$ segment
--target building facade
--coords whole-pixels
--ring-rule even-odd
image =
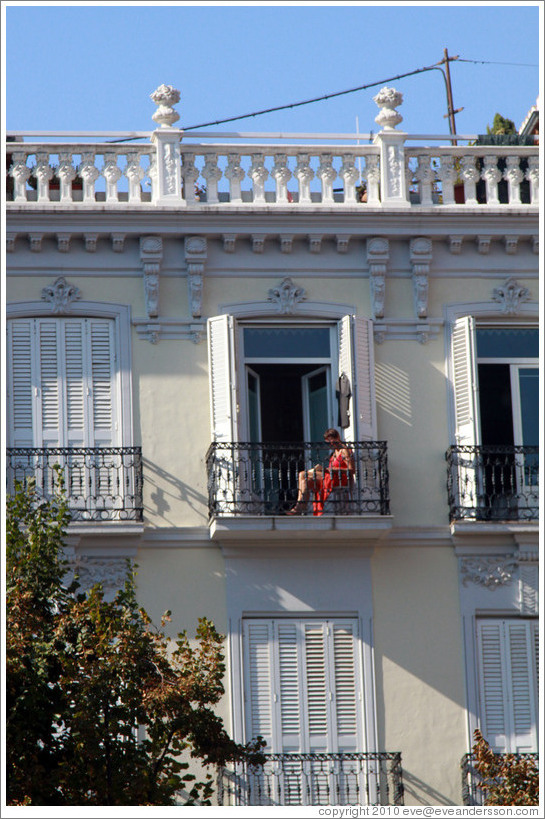
[[[217,799],[224,804],[461,804],[475,799],[469,754],[477,726],[497,751],[537,752],[538,538],[538,245],[539,187],[537,146],[473,146],[465,139],[413,138],[399,129],[401,94],[385,87],[377,96],[379,133],[364,146],[341,135],[310,135],[303,145],[277,135],[187,134],[176,127],[178,92],[163,85],[154,94],[156,130],[122,141],[86,135],[45,140],[15,133],[8,144],[7,261],[8,483],[31,473],[47,494],[53,462],[63,465],[72,511],[67,547],[84,583],[101,581],[111,594],[122,580],[127,557],[136,562],[139,599],[154,620],[170,607],[173,636],[206,615],[226,637],[226,693],[220,709],[230,735],[242,742],[263,734],[270,757],[264,772],[228,771],[221,776]],[[287,515],[297,502],[302,473],[319,463],[328,477],[327,492],[311,489],[305,514]],[[340,430],[351,461],[333,464],[324,430]]]

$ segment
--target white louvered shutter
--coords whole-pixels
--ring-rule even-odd
[[[327,633],[327,627],[325,623],[316,622],[304,623],[303,629],[305,670],[305,684],[306,703],[305,701],[308,729],[308,745],[305,750],[312,752],[326,752],[333,749],[327,746],[333,737],[329,736],[331,725],[330,701],[331,690],[326,668],[328,657],[328,648],[326,643]]]
[[[114,323],[106,319],[39,318],[35,319],[15,319],[8,322],[10,441],[12,446],[70,447],[117,446],[120,434],[118,420],[117,375],[115,359]]]
[[[361,733],[360,716],[360,703],[358,697],[361,690],[359,683],[358,665],[356,655],[356,643],[355,622],[345,622],[337,623],[333,621],[332,626],[333,633],[334,677],[334,703],[335,731],[338,742],[337,751],[358,751],[358,739]]]
[[[36,383],[33,373],[34,358],[33,353],[33,344],[34,322],[30,320],[17,320],[8,322],[7,370],[8,408],[8,437],[9,445],[13,447],[25,447],[40,446],[36,443],[34,409],[36,401]]]
[[[208,349],[209,363],[212,440],[219,442],[231,442],[237,440],[237,415],[236,380],[234,356],[234,322],[232,316],[222,315],[208,319]]]
[[[88,412],[89,422],[89,436],[95,446],[116,446],[118,442],[119,430],[116,407],[117,401],[117,394],[115,378],[115,360],[114,327],[112,322],[96,319],[88,319],[87,324],[87,390],[90,399]]]
[[[244,627],[244,675],[246,714],[246,738],[251,739],[261,733],[268,741],[267,752],[323,752],[350,751],[356,752],[362,748],[361,687],[357,657],[357,633],[355,620],[247,620]]]
[[[478,407],[476,397],[476,350],[474,317],[466,316],[457,320],[453,329],[451,343],[451,354],[455,411],[456,444],[473,446],[479,443],[478,436]]]
[[[522,620],[498,620],[482,621],[478,623],[478,645],[482,734],[496,752],[529,752],[537,750],[537,669],[535,659],[535,626],[533,622]]]
[[[62,323],[53,319],[44,319],[37,322],[38,366],[38,427],[41,431],[42,446],[49,447],[56,447],[65,445],[64,425],[65,421],[62,404],[62,364],[60,360]]]
[[[374,367],[374,342],[372,321],[364,318],[346,315],[337,323],[338,331],[339,375],[344,372],[350,379],[352,396],[350,402],[350,425],[345,431],[345,440],[376,440],[377,436]]]
[[[280,750],[277,746],[276,712],[276,705],[273,701],[274,690],[273,677],[273,621],[256,620],[245,622],[243,628],[244,656],[244,688],[246,735],[248,740],[262,736],[267,743],[266,752],[270,753]]]
[[[508,649],[511,699],[512,709],[511,750],[518,753],[537,751],[537,683],[535,669],[535,643],[531,623],[522,621],[505,622],[506,638]]]

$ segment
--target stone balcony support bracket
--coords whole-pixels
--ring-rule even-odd
[[[201,317],[202,310],[203,284],[204,271],[207,258],[207,241],[204,237],[198,236],[194,236],[185,238],[185,259],[187,268],[188,294],[192,318],[197,319]]]
[[[367,261],[369,268],[369,277],[373,315],[374,320],[384,318],[385,291],[385,282],[387,265],[389,258],[389,243],[388,239],[377,237],[367,239]]]
[[[411,240],[410,245],[410,257],[412,268],[413,290],[416,319],[427,319],[428,311],[429,271],[432,256],[432,243],[431,239],[424,237],[419,237]]]
[[[159,285],[160,265],[162,260],[163,250],[161,237],[157,236],[147,236],[140,239],[140,256],[143,267],[144,277],[144,289],[146,309],[148,318],[156,318],[159,313]]]

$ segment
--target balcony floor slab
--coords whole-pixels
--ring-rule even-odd
[[[211,539],[220,541],[233,540],[248,540],[269,543],[276,540],[296,539],[298,541],[307,541],[310,545],[317,540],[322,540],[334,537],[345,540],[375,540],[385,535],[393,526],[393,516],[324,516],[319,517],[309,516],[288,517],[284,516],[224,516],[212,518],[209,525]]]

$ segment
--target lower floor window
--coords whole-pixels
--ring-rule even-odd
[[[245,723],[247,739],[260,735],[267,741],[266,753],[329,753],[362,751],[362,691],[357,624],[356,619],[248,619],[243,622]]]
[[[483,618],[477,621],[477,633],[479,672],[481,731],[495,752],[507,752],[520,753],[537,751],[538,702],[537,697],[538,645],[538,620],[518,618],[506,619]]]

